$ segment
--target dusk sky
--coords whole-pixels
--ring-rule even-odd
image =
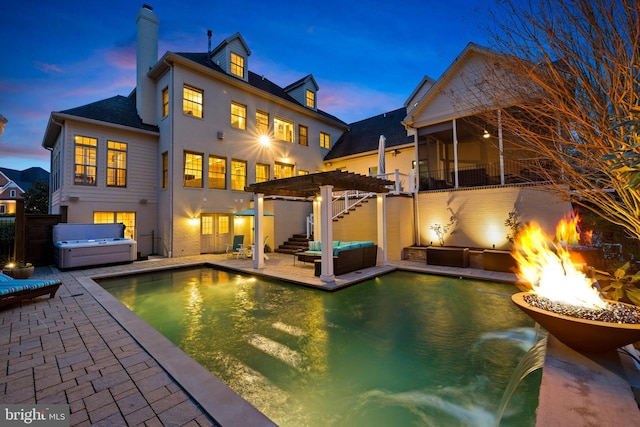
[[[348,123],[400,108],[425,75],[437,79],[470,41],[487,47],[487,35],[482,29],[498,0],[409,0],[404,2],[325,0],[317,2],[284,1],[270,2],[247,0],[243,2],[147,0],[159,18],[159,58],[167,51],[182,52],[203,52],[207,50],[207,29],[213,30],[212,47],[236,32],[240,32],[252,52],[248,68],[283,87],[311,73],[319,84],[318,107]],[[6,0],[0,6],[0,38],[2,42],[2,57],[0,61],[0,112],[8,121],[0,138],[0,166],[20,170],[39,165],[49,172],[49,153],[41,144],[50,113],[80,106],[116,95],[128,96],[135,86],[135,19],[143,1],[122,0],[96,1],[61,0],[53,1],[24,1]]]

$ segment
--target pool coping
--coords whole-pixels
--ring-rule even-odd
[[[269,427],[277,425],[215,376],[138,316],[94,281],[94,277],[83,276],[75,278],[98,302],[159,364],[211,417],[223,426],[238,425],[250,427]],[[109,277],[103,274],[95,277]]]
[[[556,426],[613,423],[617,425],[640,425],[640,411],[618,353],[614,351],[602,355],[586,356],[571,350],[550,335],[547,348],[536,416],[536,426]],[[210,416],[222,425],[272,426],[276,424],[131,311],[97,284],[94,279],[171,269],[207,265],[258,276],[268,277],[322,289],[322,284],[283,277],[275,273],[265,274],[265,270],[256,270],[244,263],[239,267],[230,262],[203,258],[195,261],[178,262],[155,267],[151,265],[112,273],[105,270],[88,275],[80,274],[76,279],[173,378]],[[514,274],[477,271],[421,265],[414,262],[399,261],[375,269],[377,273],[358,274],[351,281],[341,281],[338,288],[333,284],[323,290],[332,291],[397,269],[424,273],[515,283]]]

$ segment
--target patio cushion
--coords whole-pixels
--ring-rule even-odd
[[[27,279],[23,280],[13,280],[0,282],[0,295],[6,295],[17,292],[27,290],[37,289],[59,284],[61,283],[60,280],[52,279],[35,280],[31,279]]]

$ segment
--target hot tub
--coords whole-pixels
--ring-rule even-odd
[[[136,261],[137,257],[137,241],[124,237],[124,224],[56,224],[53,230],[54,252],[54,261],[58,268],[65,269],[70,268],[128,262]]]

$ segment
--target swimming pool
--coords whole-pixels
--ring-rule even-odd
[[[186,270],[172,270],[99,281],[103,287],[184,351],[281,426],[435,426],[450,425],[473,426],[494,425],[499,401],[517,364],[534,342],[533,322],[510,302],[510,295],[517,290],[510,285],[398,271],[332,293],[205,267]],[[535,411],[541,376],[538,371],[525,379],[512,399],[502,421],[503,426],[535,425]]]

